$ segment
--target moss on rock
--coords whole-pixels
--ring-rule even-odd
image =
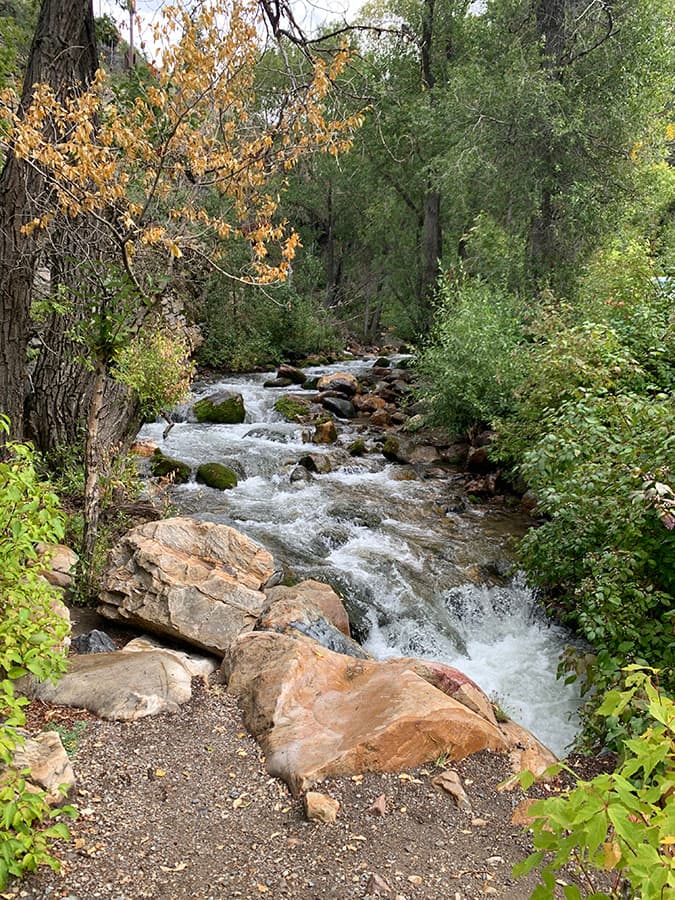
[[[150,459],[150,469],[153,476],[158,477],[167,477],[171,476],[175,484],[182,484],[187,482],[190,478],[191,468],[187,463],[165,455],[158,447],[152,455]]]
[[[238,483],[238,479],[236,473],[231,469],[219,463],[212,462],[200,465],[197,470],[196,476],[196,480],[201,483],[218,490],[227,490],[236,487]]]
[[[299,400],[293,398],[287,395],[283,395],[277,399],[274,405],[274,409],[286,419],[289,421],[302,421],[308,414],[308,408],[307,404]]]
[[[227,424],[238,424],[244,422],[246,413],[242,396],[236,393],[222,392],[203,399],[194,404],[193,410],[198,422],[202,423]]]

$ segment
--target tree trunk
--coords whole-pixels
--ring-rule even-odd
[[[106,379],[106,361],[99,357],[96,362],[89,406],[85,444],[85,464],[84,515],[84,526],[81,553],[86,573],[90,571],[95,550],[100,512],[100,487],[99,483],[101,463],[101,449],[99,433],[99,425],[103,402]]]
[[[423,260],[422,295],[420,299],[422,304],[422,328],[427,325],[431,316],[431,301],[435,292],[438,276],[439,261],[442,254],[442,235],[440,211],[441,207],[441,195],[439,191],[429,188],[425,196],[423,243]]]
[[[26,354],[30,333],[30,299],[40,245],[39,239],[21,234],[21,227],[49,205],[49,192],[41,174],[18,159],[10,150],[0,177],[0,326],[0,410],[11,417],[11,437],[23,437],[23,409],[26,378]],[[60,99],[73,95],[90,81],[97,64],[97,57],[91,0],[43,0],[30,53],[20,107],[25,110],[31,102],[35,82],[47,83]]]

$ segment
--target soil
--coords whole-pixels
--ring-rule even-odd
[[[430,785],[444,761],[405,774],[376,774],[328,780],[316,788],[341,802],[337,820],[332,826],[306,821],[302,801],[293,799],[283,783],[266,773],[261,749],[246,732],[235,703],[221,684],[194,681],[193,699],[175,715],[163,715],[126,723],[100,721],[87,712],[33,703],[29,708],[29,727],[58,727],[70,752],[78,781],[72,796],[80,811],[71,828],[71,841],[55,847],[62,871],[57,874],[46,868],[11,885],[2,898],[66,898],[70,900],[156,898],[163,900],[227,898],[361,898],[374,896],[413,900],[462,900],[482,897],[527,898],[537,881],[534,876],[515,881],[511,868],[530,852],[529,833],[510,823],[514,807],[523,799],[520,789],[509,792],[496,789],[510,775],[507,758],[487,751],[456,764],[473,810],[461,812],[450,797]],[[380,794],[385,796],[386,812],[383,817],[370,809]]]

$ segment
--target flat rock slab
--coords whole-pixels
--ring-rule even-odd
[[[409,668],[401,668],[399,660],[384,662],[358,660],[334,653],[305,638],[265,631],[242,635],[232,646],[223,664],[229,692],[237,697],[247,726],[265,750],[267,771],[285,780],[295,795],[329,775],[353,775],[369,771],[392,772],[414,767],[444,755],[455,761],[484,749],[505,751],[508,743],[497,726],[437,688]]]
[[[110,619],[125,621],[155,633],[166,634],[221,657],[240,632],[252,629],[265,601],[265,597],[261,590],[271,579],[275,571],[272,556],[260,546],[228,526],[179,517],[145,524],[131,530],[112,551],[104,578],[99,612]]]
[[[173,654],[160,650],[149,650],[142,652],[117,652],[80,655],[70,658],[68,671],[55,685],[50,682],[37,683],[33,680],[21,679],[20,688],[31,697],[53,704],[87,709],[105,719],[118,720],[132,720],[164,712],[176,712],[180,705],[191,699],[191,673]]]

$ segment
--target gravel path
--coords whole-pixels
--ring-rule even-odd
[[[519,792],[497,792],[496,787],[509,774],[505,758],[486,752],[457,765],[473,808],[472,815],[458,810],[450,798],[431,787],[430,780],[439,770],[433,765],[410,773],[360,776],[326,781],[318,789],[341,801],[337,823],[326,825],[306,822],[301,801],[294,800],[282,783],[266,774],[260,748],[245,732],[236,705],[220,685],[200,686],[178,715],[166,715],[125,723],[102,722],[80,711],[45,707],[33,711],[33,717],[60,722],[65,735],[76,746],[73,761],[78,779],[75,797],[81,816],[72,826],[72,842],[57,847],[63,870],[57,875],[46,869],[12,886],[6,897],[130,900],[134,898],[269,898],[361,898],[370,896],[438,900],[461,900],[480,897],[527,898],[534,882],[512,880],[511,867],[528,853],[528,836],[509,822],[513,807],[521,798]],[[386,815],[377,815],[370,807],[381,794],[386,798]]]

